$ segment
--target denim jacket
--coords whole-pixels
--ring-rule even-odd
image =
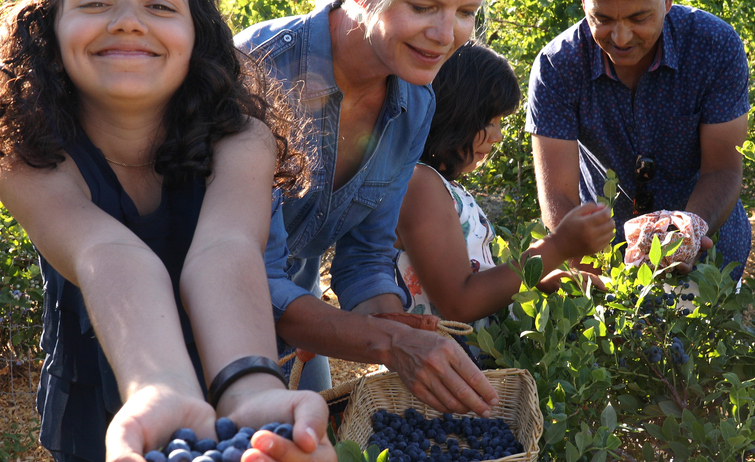
[[[286,250],[274,249],[269,244],[266,259],[273,306],[277,320],[293,299],[313,292],[319,293],[319,260],[321,255],[335,243],[336,251],[331,268],[332,286],[343,309],[350,310],[365,300],[387,293],[397,294],[405,303],[405,294],[396,284],[393,260],[397,253],[393,246],[401,203],[414,167],[422,152],[435,108],[435,100],[431,87],[411,85],[395,76],[389,76],[386,98],[361,167],[354,177],[336,191],[332,191],[339,135],[340,106],[343,96],[334,79],[328,12],[341,6],[339,1],[318,8],[308,15],[276,19],[251,26],[234,37],[236,46],[244,52],[263,58],[274,74],[304,107],[314,124],[308,141],[315,163],[310,191],[300,199],[284,199],[281,218],[274,215],[270,231],[272,241],[287,233]]]

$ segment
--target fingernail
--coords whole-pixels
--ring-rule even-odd
[[[306,427],[305,430],[306,433],[309,434],[314,442],[317,443],[318,441],[316,433],[314,429],[310,427]]]
[[[265,441],[264,442],[262,446],[264,446],[260,449],[264,452],[268,452],[273,448],[274,444],[274,443],[273,439],[269,439]]]
[[[489,404],[492,406],[497,406],[499,403],[499,398],[493,398],[490,402]]]
[[[491,413],[491,411],[489,410],[487,410],[483,412],[482,416],[483,418],[487,418],[490,417]]]

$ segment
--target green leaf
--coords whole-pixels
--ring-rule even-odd
[[[674,460],[687,460],[690,456],[690,452],[688,448],[688,443],[684,443],[673,441],[668,443],[675,456]]]
[[[545,438],[546,444],[554,444],[563,441],[566,432],[568,421],[562,421],[551,425],[545,432]]]
[[[720,421],[720,428],[721,434],[724,439],[728,440],[737,436],[736,429],[732,424],[727,421]]]
[[[592,456],[591,462],[605,462],[607,459],[607,451],[605,450],[601,450],[597,452],[596,452],[593,457]]]
[[[695,421],[691,427],[691,431],[694,441],[701,445],[705,444],[707,436],[703,427],[699,422]]]
[[[490,354],[495,350],[493,338],[487,330],[481,328],[478,332],[477,339],[480,349],[484,352]],[[499,356],[492,355],[497,359],[501,356],[499,352]]]
[[[375,444],[371,444],[362,454],[363,462],[376,462],[381,452],[379,446]]]
[[[586,450],[592,445],[592,438],[589,433],[588,429],[584,429],[575,436],[575,441],[580,454],[584,454]]]
[[[626,413],[636,413],[639,409],[639,403],[636,397],[630,394],[623,394],[616,397],[622,410]]]
[[[528,289],[534,289],[542,277],[543,269],[543,264],[542,259],[539,255],[527,258],[523,268],[525,281],[524,282]]]
[[[637,275],[637,281],[644,286],[648,286],[652,282],[653,276],[652,270],[645,264],[642,264],[639,269]]]
[[[382,451],[378,457],[376,462],[389,462],[389,451],[386,447],[386,449]]]
[[[566,456],[567,462],[575,462],[580,458],[581,454],[578,450],[572,443],[567,441],[566,446]]]
[[[542,345],[546,344],[545,343],[545,337],[542,333],[535,331],[525,331],[520,334],[521,337],[524,337],[529,338],[536,341]]]
[[[650,261],[656,268],[658,265],[662,257],[662,253],[661,244],[657,234],[654,234],[653,237],[650,251],[648,255]]]
[[[356,442],[349,440],[345,440],[336,444],[334,448],[338,458],[338,462],[362,462],[362,453],[359,447]]]
[[[670,400],[666,400],[659,403],[661,409],[666,416],[673,416],[677,418],[681,418],[682,414],[681,410],[678,405],[674,402]]]
[[[654,462],[655,460],[655,452],[653,446],[649,443],[646,442],[643,446],[642,449],[643,459],[644,457],[645,462]]]
[[[529,302],[536,300],[541,296],[539,294],[533,291],[529,291],[525,292],[521,292],[513,295],[512,300],[520,303],[525,314],[533,319],[536,316],[537,310],[534,304]]]
[[[542,311],[536,316],[535,320],[535,324],[536,330],[543,333],[549,320],[550,310],[547,304]]]
[[[601,414],[601,425],[607,427],[610,433],[615,430],[617,423],[617,415],[612,405],[609,403],[605,408]]]
[[[644,423],[644,427],[649,434],[653,437],[661,441],[665,441],[666,439],[660,427],[657,425],[649,423]]]
[[[665,420],[662,426],[662,433],[666,441],[672,441],[679,436],[679,426],[676,420],[673,416],[669,415]]]

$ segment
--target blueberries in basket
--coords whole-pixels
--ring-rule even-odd
[[[255,430],[249,427],[243,427],[237,430],[236,426],[229,418],[221,417],[215,422],[215,430],[221,441],[217,442],[208,438],[197,440],[196,434],[190,429],[186,428],[179,429],[173,434],[171,442],[161,450],[153,450],[144,455],[147,462],[239,462],[244,451],[252,446],[250,441]],[[276,422],[264,425],[261,429],[268,430],[290,440],[293,440],[293,428],[291,424],[283,424]]]
[[[413,408],[405,410],[403,417],[381,409],[371,417],[374,432],[369,439],[369,443],[378,445],[381,450],[388,449],[392,462],[469,462],[496,459],[524,452],[524,448],[516,439],[503,419],[471,418],[466,416],[456,419],[453,414],[444,414],[428,420]]]

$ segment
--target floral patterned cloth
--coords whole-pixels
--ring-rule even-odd
[[[461,185],[454,181],[448,181],[438,173],[453,200],[461,224],[462,230],[467,246],[471,267],[473,272],[489,269],[495,266],[492,256],[490,244],[496,236],[486,216],[471,194]],[[402,278],[410,296],[408,312],[420,314],[432,314],[441,317],[428,297],[417,277],[408,255],[402,250],[397,259],[397,276]],[[482,319],[472,325],[476,328],[488,326],[488,319]]]
[[[702,237],[708,232],[708,226],[702,218],[691,212],[662,210],[639,216],[626,222],[624,226],[627,243],[627,249],[625,253],[625,264],[638,266],[649,261],[648,257],[654,236],[658,236],[662,245],[668,244],[678,236],[682,238],[682,242],[678,249],[671,255],[663,258],[662,265],[667,266],[675,262],[685,262],[696,256],[700,248]]]

